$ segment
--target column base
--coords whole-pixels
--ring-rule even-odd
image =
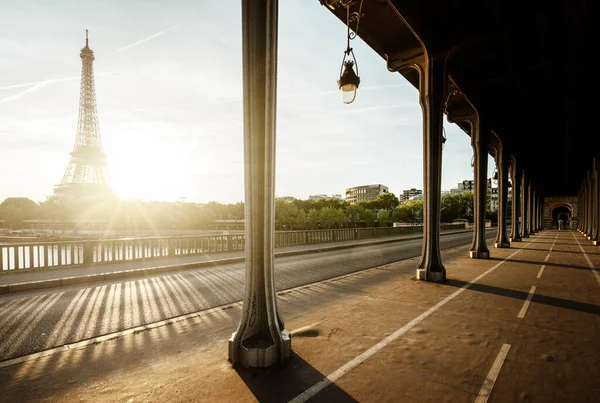
[[[245,340],[240,345],[237,359],[240,365],[247,368],[251,367],[258,368],[266,368],[291,356],[291,334],[285,330],[281,331],[283,343],[281,350],[278,347],[270,338],[258,335]],[[235,346],[234,341],[236,333],[233,333],[228,343],[229,347],[229,360],[232,361],[235,354]],[[281,353],[284,357],[279,357]]]
[[[494,247],[497,248],[510,248],[510,243],[508,242],[502,242],[500,243],[496,242],[495,244],[494,242]]]
[[[594,240],[593,242],[592,240],[592,245],[596,246],[600,245],[600,240]]]
[[[512,238],[511,236],[510,241],[511,242],[522,242],[522,238],[518,237],[516,238]]]
[[[469,253],[469,257],[472,259],[489,259],[490,256],[489,251],[470,251]]]
[[[589,240],[592,240],[592,236],[587,236],[588,241]]]
[[[431,271],[427,272],[427,270],[423,269],[417,269],[416,272],[416,279],[418,280],[436,282],[442,282],[446,280],[446,272],[445,270],[441,271]]]
[[[523,237],[521,238],[529,238],[529,234],[525,234],[521,236]]]

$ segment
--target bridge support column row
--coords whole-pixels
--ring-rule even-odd
[[[588,171],[583,181],[578,194],[579,202],[579,221],[577,229],[580,232],[594,245],[600,245],[600,161],[596,158],[592,158],[592,167]]]

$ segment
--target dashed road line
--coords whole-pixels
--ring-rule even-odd
[[[373,346],[345,364],[320,381],[315,384],[288,402],[291,403],[303,403],[315,396],[318,393],[336,381],[344,375],[378,352],[414,327],[449,302],[453,300],[478,281],[512,258],[524,248],[531,245],[532,241],[510,255],[506,258],[475,278],[471,281],[424,312]]]
[[[537,275],[537,278],[540,279],[542,277],[544,270],[546,266],[547,265],[542,265]]]
[[[532,286],[528,295],[517,317],[523,319],[529,306],[532,298],[535,292],[537,287],[536,286]]]
[[[485,379],[475,403],[486,403],[492,391],[494,385],[504,362],[510,349],[511,345],[506,343],[502,345],[499,353]]]

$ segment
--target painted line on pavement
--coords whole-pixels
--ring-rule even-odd
[[[485,380],[481,388],[478,396],[474,403],[486,403],[492,391],[494,385],[511,346],[512,345],[504,343],[502,346],[490,370],[487,375]]]
[[[574,233],[572,233],[572,234],[576,241],[588,264],[592,271],[592,272],[596,279],[599,285],[600,285],[600,276],[597,271],[593,264],[586,253],[578,239],[576,237]]]
[[[550,254],[549,252],[545,258],[546,263],[547,262],[550,256]]]
[[[523,319],[529,306],[532,298],[535,292],[537,287],[536,286],[532,286],[528,295],[517,317]]]
[[[363,362],[414,327],[446,304],[454,299],[478,281],[509,260],[524,248],[531,245],[532,241],[522,247],[483,273],[430,308],[376,344],[341,367],[288,402],[291,403],[303,403],[315,396],[318,393]]]
[[[537,275],[537,278],[540,279],[542,277],[544,270],[546,266],[544,265],[542,265]]]

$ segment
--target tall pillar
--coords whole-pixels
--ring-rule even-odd
[[[243,303],[240,323],[229,341],[229,359],[233,365],[241,365],[245,367],[267,367],[282,361],[291,355],[291,337],[278,313],[274,277],[274,208],[276,113],[278,0],[242,0],[242,35],[244,135],[245,183],[245,244],[246,267]]]
[[[578,209],[578,220],[576,230],[579,231],[580,231],[580,225],[581,227],[580,220],[579,220],[581,212],[580,213],[581,203],[581,187],[580,190],[578,192],[577,198],[578,206],[577,211]],[[573,214],[575,214],[574,212]]]
[[[423,202],[423,243],[421,259],[416,270],[416,278],[420,280],[433,281],[446,281],[446,270],[442,262],[440,250],[441,175],[442,161],[443,104],[445,99],[447,87],[447,77],[445,61],[445,57],[431,58],[426,56],[424,61],[417,66],[420,81],[419,92],[419,100],[423,114],[424,145],[423,172],[424,177]]]
[[[539,220],[540,230],[544,230],[544,199],[542,198],[540,198],[540,211]]]
[[[592,197],[593,191],[591,181],[591,172],[589,171],[587,172],[586,183],[587,192],[586,203],[586,235],[588,239],[591,239],[592,225]]]
[[[531,233],[535,233],[538,231],[536,226],[537,220],[537,204],[536,191],[532,189],[531,196],[532,194],[531,205],[531,215],[530,219]]]
[[[586,180],[584,180],[582,184],[581,196],[580,201],[580,232],[583,234],[585,231],[585,227],[586,205],[586,183],[585,185]]]
[[[596,158],[593,158],[592,179],[593,202],[592,209],[592,244],[597,246],[600,242],[600,213],[599,209],[600,205],[599,194],[599,184],[598,162]]]
[[[490,129],[481,118],[476,114],[473,120],[471,139],[471,143],[474,153],[474,181],[475,185],[474,196],[474,229],[472,245],[469,254],[470,258],[482,259],[486,259],[490,257],[490,253],[486,241],[486,231],[485,227],[487,191],[487,171],[488,149],[487,145],[491,134]]]
[[[520,207],[521,211],[521,238],[528,238],[529,234],[527,226],[528,214],[527,208],[528,200],[528,190],[526,178],[525,171],[526,170],[522,169],[521,184],[520,182],[521,192],[521,203]]]
[[[585,217],[587,214],[587,188],[585,184],[586,180],[584,178],[583,182],[581,196],[581,233],[585,235]]]
[[[503,145],[499,143],[496,147],[495,160],[498,173],[498,209],[497,214],[498,226],[497,235],[494,246],[497,248],[509,248],[510,244],[507,233],[507,207],[508,185],[509,166],[510,162],[508,153],[504,149]]]
[[[533,193],[532,189],[531,180],[528,180],[527,191],[527,227],[529,235],[533,235],[534,233],[532,222],[533,222]]]
[[[518,165],[515,157],[511,155],[511,164],[510,171],[512,179],[512,218],[510,242],[520,242],[522,241],[519,223],[519,220],[521,212],[520,208],[521,202],[521,179],[522,171]]]
[[[543,209],[543,207],[541,203],[541,196],[538,194],[536,194],[537,198],[536,199],[536,223],[537,231],[540,233],[543,229],[540,223],[541,223],[541,216]]]

